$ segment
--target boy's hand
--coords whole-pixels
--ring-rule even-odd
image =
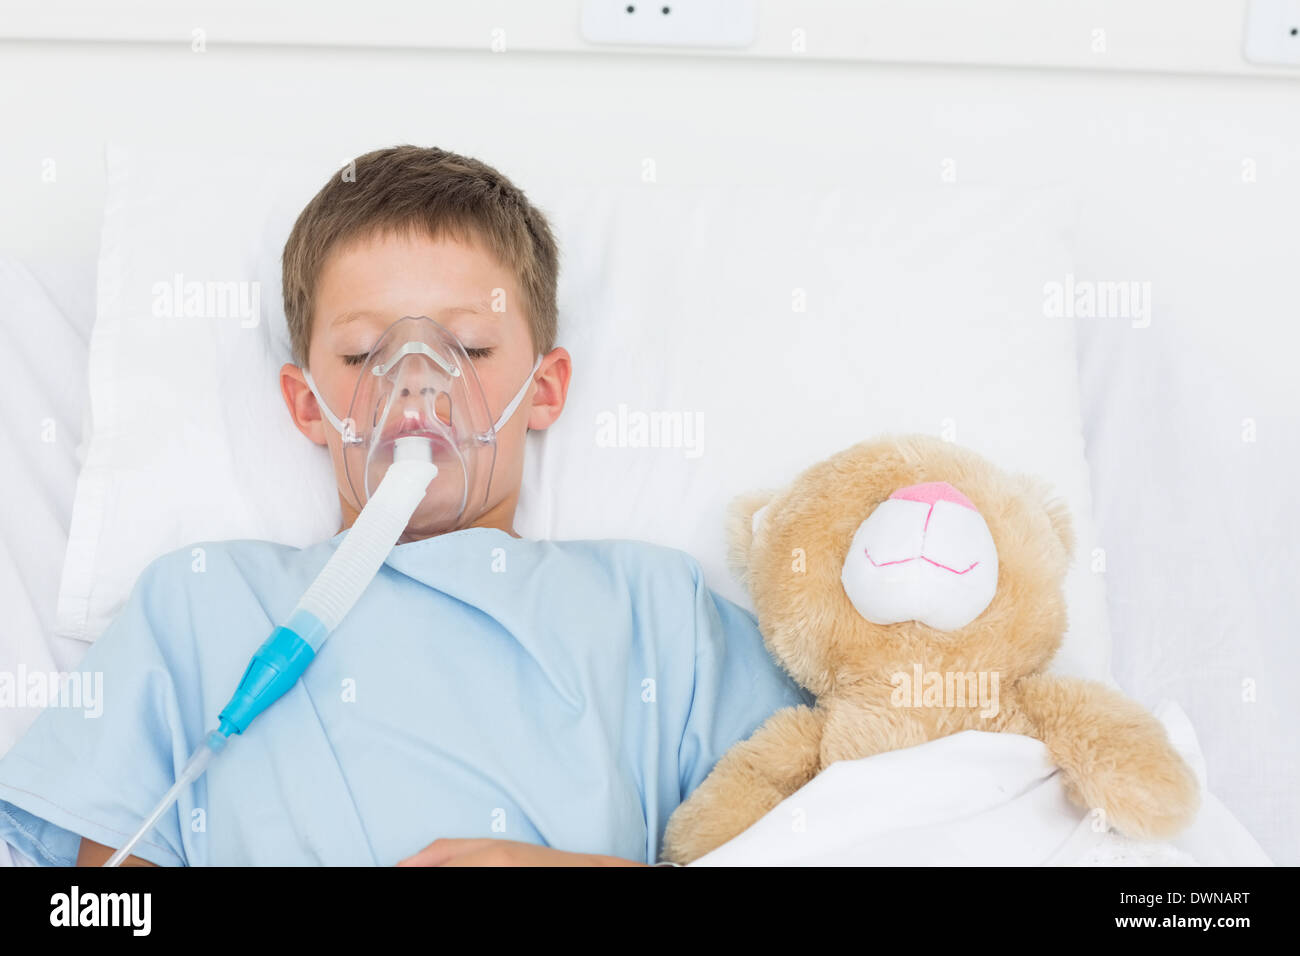
[[[641,863],[617,857],[561,851],[525,842],[487,838],[440,838],[416,854],[397,863],[396,866],[647,866]]]

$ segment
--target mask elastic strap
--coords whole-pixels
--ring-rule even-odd
[[[493,426],[493,432],[499,432],[503,425],[507,422],[517,409],[524,397],[542,360],[542,356],[539,354],[532,369],[514,397],[504,410]]]
[[[318,390],[308,369],[302,368],[303,375],[311,391],[315,397],[322,412],[331,425],[346,439],[349,433],[342,423],[330,409]]]

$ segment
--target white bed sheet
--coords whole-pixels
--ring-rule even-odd
[[[1032,737],[967,730],[916,746],[832,765],[737,837],[695,861],[694,866],[788,865],[792,866],[1269,866],[1272,862],[1246,830],[1205,789],[1205,769],[1196,734],[1181,707],[1167,700],[1155,709],[1172,742],[1194,770],[1203,794],[1196,820],[1167,843],[1133,840],[1095,826],[1095,819],[1068,800],[1064,775],[1053,765],[1044,744]]]

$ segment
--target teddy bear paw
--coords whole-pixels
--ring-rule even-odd
[[[1144,840],[1162,840],[1174,836],[1193,821],[1200,807],[1200,787],[1194,773],[1179,756],[1171,754],[1162,759],[1145,761],[1142,765],[1120,768],[1093,779],[1087,786],[1075,788],[1076,800],[1098,815],[1100,820],[1124,836]]]

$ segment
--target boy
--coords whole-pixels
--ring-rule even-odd
[[[289,614],[363,507],[345,473],[343,439],[331,420],[346,415],[364,358],[389,326],[405,316],[427,316],[458,337],[474,364],[493,420],[501,414],[489,494],[460,530],[424,537],[410,530],[297,683],[232,743],[134,851],[135,865],[360,864],[646,864],[655,862],[668,817],[726,751],[782,706],[812,703],[769,657],[751,617],[708,590],[694,561],[681,552],[631,541],[523,541],[513,531],[527,430],[551,426],[563,409],[572,370],[569,354],[555,345],[557,252],[547,221],[505,177],[476,160],[439,150],[404,146],[360,156],[353,177],[332,179],[303,210],[283,251],[284,302],[295,362],[281,369],[281,391],[297,428],[333,456],[344,528],[329,542],[301,550],[264,542],[205,543],[203,573],[194,573],[190,548],[159,558],[143,572],[125,609],[85,656],[81,671],[103,671],[106,703],[98,721],[50,707],[0,763],[0,837],[43,864],[98,865],[124,842],[167,789],[237,684],[252,652]]]

